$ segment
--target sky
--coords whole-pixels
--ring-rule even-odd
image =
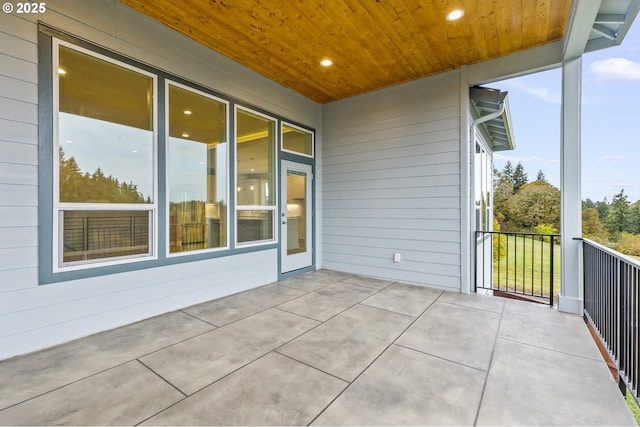
[[[582,117],[582,198],[597,201],[605,199],[609,201],[623,189],[631,203],[640,199],[640,15],[634,23],[620,46],[585,54],[583,58]],[[488,86],[509,92],[509,101],[515,137],[516,150],[494,153],[494,167],[501,171],[508,160],[514,165],[521,162],[530,180],[534,180],[541,169],[549,182],[559,187],[561,73],[559,69],[548,71],[489,84]]]

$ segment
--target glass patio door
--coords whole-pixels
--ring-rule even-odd
[[[281,170],[282,202],[280,215],[281,235],[281,272],[284,273],[310,266],[312,265],[313,250],[312,245],[312,174],[310,165],[283,160]]]

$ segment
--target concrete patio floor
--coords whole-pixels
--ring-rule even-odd
[[[479,295],[464,295],[322,270],[177,311],[42,351],[0,362],[0,425],[368,425],[636,425],[581,317],[559,313],[545,306]]]

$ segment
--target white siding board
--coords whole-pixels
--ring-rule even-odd
[[[392,253],[387,256],[376,256],[372,252],[364,251],[356,254],[343,253],[337,254],[333,254],[326,259],[329,261],[333,260],[340,263],[349,264],[361,264],[366,261],[366,258],[373,258],[377,259],[376,266],[382,266],[387,264],[387,268],[420,274],[428,274],[442,278],[447,281],[451,278],[460,278],[460,272],[459,265],[445,265],[437,263],[430,263],[415,259],[407,259],[403,255],[401,263],[394,263],[392,260]],[[437,271],[437,273],[432,272]]]
[[[324,199],[324,206],[326,210],[335,210],[339,212],[343,210],[360,209],[369,210],[386,209],[390,210],[419,209],[428,209],[432,210],[447,209],[459,209],[460,202],[459,197],[417,197],[417,194],[407,197],[396,197],[394,193],[389,193],[389,197],[370,198],[354,197],[350,199],[330,200]],[[386,196],[383,192],[380,196]]]
[[[412,197],[420,196],[424,191],[424,187],[386,187],[378,189],[369,189],[355,188],[357,195],[352,194],[354,189],[343,189],[323,192],[323,197],[324,201],[331,200],[375,199],[379,199],[383,198],[388,199]],[[448,197],[451,193],[456,191],[456,186],[452,185],[444,185],[440,186],[434,186],[429,189],[428,195],[431,197]],[[376,181],[373,184],[380,182]]]
[[[6,249],[0,249],[0,270],[17,269],[31,267],[35,267],[38,265],[37,258],[37,247],[33,246],[31,247],[17,247]]]
[[[380,120],[374,123],[368,121],[363,124],[350,126],[344,123],[344,128],[340,128],[338,123],[328,134],[329,138],[334,139],[343,143],[344,140],[355,139],[359,139],[388,134],[399,135],[405,135],[415,133],[423,133],[446,129],[457,128],[458,112],[456,107],[451,107],[447,109],[437,109],[430,111],[422,111],[421,113],[408,116],[388,118]]]
[[[388,280],[420,285],[457,292],[459,292],[459,285],[460,277],[446,276],[423,272],[417,272],[406,269],[403,267],[395,267],[391,261],[384,265],[365,265],[355,260],[351,260],[357,262],[346,262],[328,255],[325,263],[327,268],[329,269]]]
[[[0,294],[0,299],[4,298],[7,293],[34,287],[37,286],[38,271],[37,267],[28,267],[30,268],[14,269],[0,271]]]
[[[2,76],[0,74],[0,92],[4,97],[30,103],[37,104],[38,100],[37,88],[37,84],[13,78]],[[0,135],[0,138],[4,139],[4,135]]]
[[[27,143],[28,144],[37,145],[37,124],[32,124],[0,119],[0,139],[11,142]],[[1,157],[0,161],[2,161]]]
[[[0,183],[5,184],[33,185],[37,185],[38,177],[38,166],[8,163],[3,163],[0,158]]]
[[[30,206],[37,207],[37,187],[33,186],[0,184],[0,206]]]
[[[37,104],[30,103],[7,98],[0,97],[0,118],[15,121],[29,123],[37,123]]]
[[[460,246],[460,92],[458,71],[325,105],[323,118],[323,240],[322,255],[324,267],[360,274],[460,291],[461,287]],[[404,254],[402,263],[391,262],[394,251]]]
[[[410,261],[453,266],[459,267],[459,258],[456,254],[439,252],[430,252],[417,245],[415,248],[398,248],[394,251],[402,254],[402,262],[406,260]],[[338,255],[342,254],[347,255],[366,253],[378,258],[387,260],[394,254],[387,248],[382,248],[367,246],[349,245],[351,246],[330,243],[326,245],[327,251]]]
[[[29,25],[34,23],[35,19],[38,19],[40,15],[26,15],[14,13],[9,14],[3,13],[0,16],[0,32],[33,43],[37,43],[37,30],[34,25]]]
[[[329,164],[327,158],[327,165],[325,165],[325,173],[329,174],[334,173],[351,172],[375,170],[395,169],[405,167],[423,167],[435,165],[455,163],[458,159],[458,152],[439,153],[428,155],[421,155],[398,157],[392,157],[386,158],[375,152],[366,154],[371,157],[365,160],[353,161],[356,157],[350,157],[348,163],[337,162]]]
[[[332,194],[336,194],[342,192],[350,192],[351,190],[364,191],[375,191],[381,189],[415,188],[436,187],[429,191],[435,191],[429,194],[435,194],[442,195],[436,192],[441,188],[446,189],[446,195],[451,194],[451,189],[446,188],[450,186],[459,187],[460,181],[459,175],[451,175],[418,176],[414,183],[408,186],[405,177],[396,178],[374,179],[351,180],[337,181],[332,183],[331,190],[323,189],[323,198],[327,197],[330,198]]]
[[[452,142],[459,133],[458,130],[445,129],[424,133],[409,134],[400,136],[384,137],[380,135],[370,138],[359,138],[357,142],[353,142],[354,138],[342,141],[339,145],[323,150],[323,158],[333,161],[333,158],[361,153],[364,149],[369,152],[383,151],[409,149],[427,150],[428,153],[446,152],[458,149]]]
[[[28,310],[45,306],[62,304],[74,300],[83,300],[98,296],[107,298],[111,295],[139,289],[150,289],[161,284],[170,283],[181,283],[189,278],[202,277],[211,279],[212,285],[227,273],[241,270],[242,277],[247,274],[252,274],[251,269],[247,269],[247,265],[252,264],[261,265],[271,258],[273,250],[267,251],[233,256],[189,263],[169,265],[152,269],[146,269],[101,276],[58,283],[43,285],[18,295],[14,295],[0,301],[0,313]],[[278,267],[274,264],[273,268]]]
[[[38,165],[38,151],[37,146],[21,143],[7,142],[0,140],[0,152],[2,155],[0,158],[2,162],[29,165]]]
[[[337,234],[347,237],[351,236],[356,237],[367,237],[378,238],[382,240],[390,239],[413,240],[417,240],[421,241],[428,240],[433,243],[447,242],[452,243],[460,243],[460,235],[459,231],[450,231],[401,228],[379,228],[363,226],[359,227],[341,226],[339,227],[333,227]],[[367,220],[362,222],[366,224]]]
[[[390,168],[378,170],[373,175],[370,170],[358,171],[349,171],[340,173],[324,174],[322,177],[324,184],[330,184],[336,182],[372,179],[407,178],[416,179],[431,176],[439,177],[445,175],[453,175],[452,171],[459,167],[459,163],[450,163],[448,164],[438,164],[427,167],[419,166],[414,167]],[[331,190],[332,186],[325,186],[324,188]],[[406,181],[409,183],[415,181]]]
[[[0,249],[27,247],[34,247],[38,245],[37,227],[4,227],[0,229]]]
[[[38,222],[37,207],[11,206],[0,206],[0,218],[3,218],[3,227],[14,227],[37,226]]]
[[[459,231],[459,221],[442,219],[433,220],[421,218],[406,218],[399,222],[390,222],[386,219],[380,218],[368,218],[366,222],[366,226],[376,229],[384,228],[395,229],[427,230],[442,231]],[[363,221],[359,218],[337,218],[334,216],[325,219],[325,224],[329,227],[354,227],[358,228],[363,227]]]
[[[0,69],[0,75],[30,82],[37,82],[37,64],[35,63],[12,57],[1,53],[0,49],[0,63],[4,65]]]
[[[2,53],[7,55],[33,63],[37,63],[37,43],[20,38],[6,33],[0,32],[0,46],[2,46]]]
[[[390,239],[383,240],[379,239],[375,236],[348,236],[325,234],[326,243],[327,247],[331,247],[331,245],[349,247],[373,247],[383,249],[393,249],[394,253],[400,250],[410,250],[422,252],[426,254],[434,252],[454,255],[459,259],[460,244],[452,242],[437,242],[429,241]]]

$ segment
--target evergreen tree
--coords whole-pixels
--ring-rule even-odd
[[[537,176],[536,180],[538,181],[547,182],[546,178],[542,170],[539,170]]]
[[[586,198],[588,199],[582,201],[582,210],[589,209],[591,208],[594,209],[596,208],[596,204],[590,198]],[[596,212],[597,214],[597,211]]]
[[[630,204],[628,200],[628,196],[624,194],[624,188],[620,192],[613,197],[606,220],[606,224],[607,228],[611,234],[618,234],[628,230],[630,215]]]
[[[629,221],[628,232],[635,234],[640,234],[640,201],[636,201],[635,203],[631,204],[629,214]]]
[[[520,161],[515,168],[513,172],[513,176],[512,181],[514,194],[517,193],[520,188],[528,182],[528,178]]]
[[[604,223],[607,219],[610,206],[606,197],[601,201],[599,201],[595,203],[595,208],[598,212],[600,220]]]

